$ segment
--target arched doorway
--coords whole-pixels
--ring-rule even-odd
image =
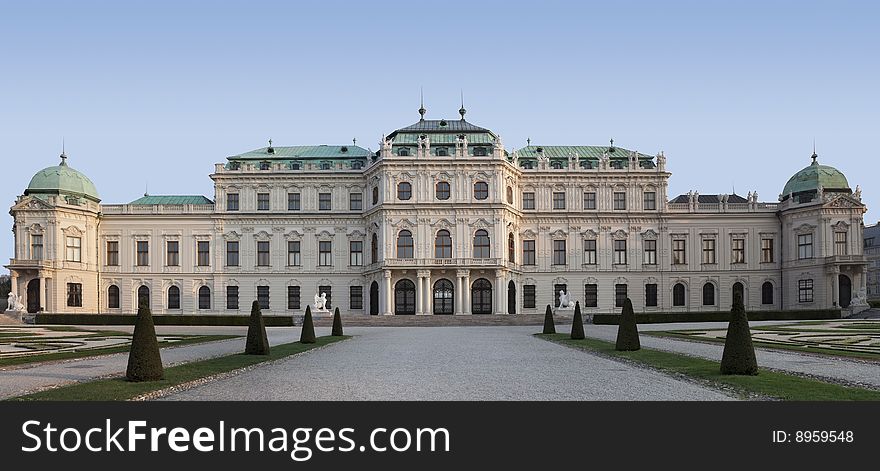
[[[379,315],[379,289],[378,284],[375,280],[370,287],[370,315]]]
[[[395,315],[415,315],[415,299],[416,293],[414,284],[411,280],[403,279],[396,283],[395,288]]]
[[[508,314],[516,314],[516,287],[515,283],[511,280],[508,284],[508,301],[507,299],[508,307]]]
[[[446,279],[440,279],[434,284],[433,291],[433,313],[436,315],[448,315],[453,314],[454,306],[454,288],[452,282]]]
[[[681,283],[676,283],[673,288],[673,306],[677,307],[686,306],[686,299],[685,286]]]
[[[40,290],[40,280],[36,278],[27,283],[27,313],[35,313],[39,312],[40,306],[40,299],[41,295]]]
[[[848,308],[851,302],[852,292],[852,283],[850,278],[847,275],[841,274],[839,276],[839,302],[841,308]]]
[[[472,291],[471,295],[472,303],[472,314],[492,314],[492,286],[490,282],[483,278],[475,280],[472,286]]]
[[[738,299],[744,304],[744,285],[740,282],[735,282],[732,288],[732,294],[734,302]]]
[[[150,288],[144,285],[143,285],[138,288],[137,296],[138,300],[138,308],[144,306],[150,309]]]

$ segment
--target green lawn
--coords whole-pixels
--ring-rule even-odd
[[[304,344],[297,342],[272,346],[270,355],[251,355],[237,354],[180,365],[165,369],[165,379],[160,381],[134,383],[126,381],[123,377],[114,378],[74,384],[10,399],[20,401],[36,401],[40,400],[57,401],[111,401],[128,400],[152,392],[215,375],[232,371],[268,361],[275,360],[350,338],[349,336],[341,337],[324,336],[318,338],[315,344]]]
[[[809,401],[880,400],[880,391],[838,385],[793,375],[760,369],[759,376],[741,376],[721,375],[719,362],[679,354],[643,348],[634,352],[616,352],[614,343],[590,338],[582,340],[571,340],[569,334],[535,334],[540,338],[587,351],[594,351],[611,357],[629,360],[668,372],[680,374],[702,381],[707,381],[728,388],[733,388],[743,397],[747,397],[751,393],[787,400]]]

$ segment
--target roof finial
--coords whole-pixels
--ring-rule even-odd
[[[272,154],[274,154],[275,150],[273,146],[272,145],[272,138],[268,139],[268,143],[269,145],[267,149],[267,153]]]
[[[150,196],[149,195],[148,188],[148,181],[146,181],[145,184],[145,191],[143,196],[146,197]]]
[[[67,158],[65,150],[65,141],[63,137],[62,139],[62,152],[60,156],[61,159],[60,166],[65,166],[67,165],[66,160]]]
[[[357,140],[358,139],[354,138],[352,139],[353,145],[354,146],[356,146]]]
[[[813,152],[811,156],[813,162],[811,163],[816,164],[817,162],[817,156],[818,158],[816,151],[815,138],[813,141]]]
[[[461,107],[459,111],[459,113],[461,116],[461,120],[464,121],[465,119],[466,110],[464,106],[463,99],[463,89],[459,92],[461,92]]]
[[[531,139],[529,138],[527,138],[527,146],[530,146],[531,142]]]
[[[420,121],[424,121],[424,117],[426,112],[424,105],[423,93],[423,89],[424,88],[420,87],[420,107],[418,111],[420,115]]]

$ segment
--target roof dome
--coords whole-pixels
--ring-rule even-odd
[[[789,179],[784,188],[782,195],[785,199],[789,195],[812,191],[816,191],[820,187],[825,191],[851,191],[847,181],[843,173],[833,167],[819,164],[817,160],[817,156],[814,152],[812,164],[806,167],[795,174]]]
[[[83,197],[98,202],[100,201],[96,187],[89,178],[80,172],[68,166],[66,162],[67,157],[62,152],[60,165],[45,168],[34,175],[25,191],[24,195],[46,194],[69,195]]]

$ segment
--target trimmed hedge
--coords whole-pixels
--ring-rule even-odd
[[[164,370],[159,350],[157,338],[150,310],[145,303],[140,306],[135,327],[133,332],[126,372],[126,380],[133,382],[158,381],[164,379]]]
[[[36,315],[35,324],[87,325],[134,325],[137,316],[130,314],[51,314],[41,313]],[[250,321],[250,315],[153,315],[154,325],[182,325],[205,326],[248,326]],[[292,316],[263,316],[266,327],[288,327],[294,325]]]
[[[730,311],[712,312],[639,313],[635,313],[636,321],[640,324],[690,322],[728,322],[730,318]],[[818,320],[841,319],[841,310],[805,310],[803,311],[755,311],[747,313],[749,321],[782,320]],[[618,325],[620,314],[593,314],[593,323],[599,325]]]

